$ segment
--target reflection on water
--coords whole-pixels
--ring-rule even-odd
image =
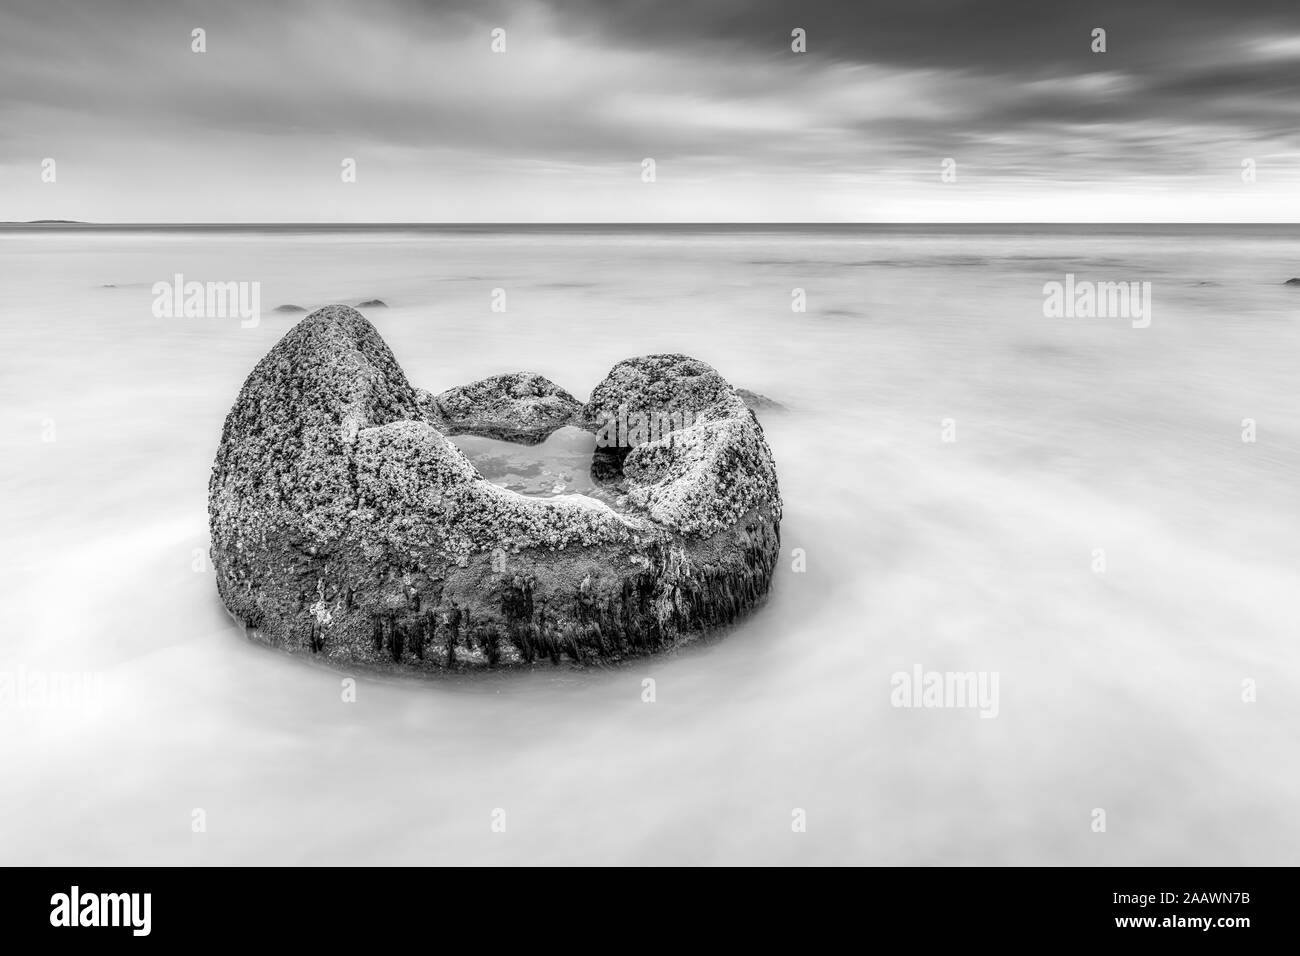
[[[535,445],[527,445],[470,435],[453,436],[452,440],[470,460],[483,477],[495,484],[520,494],[536,497],[551,497],[576,494],[599,500],[616,510],[622,510],[618,488],[609,483],[597,481],[592,473],[593,457],[597,447],[597,436],[578,427],[566,426],[555,431],[544,441]]]
[[[1177,234],[634,234],[268,234],[0,235],[6,294],[0,301],[0,673],[101,675],[78,700],[0,702],[0,863],[478,862],[1297,863],[1299,680],[1293,595],[1300,592],[1300,435],[1293,381],[1300,351],[1300,296],[1280,283],[1297,272],[1295,236]],[[761,414],[786,497],[782,559],[769,601],[728,632],[667,656],[598,669],[407,681],[359,675],[355,703],[343,702],[343,675],[248,644],[222,611],[206,561],[206,482],[224,417],[246,373],[297,317],[267,313],[255,330],[218,320],[153,318],[149,286],[178,272],[198,280],[260,280],[263,304],[387,301],[370,315],[415,384],[436,391],[504,370],[535,369],[579,395],[623,357],[684,350],[789,409]],[[1154,323],[1146,331],[1103,320],[1044,320],[1041,287],[1068,269],[1084,279],[1154,282]],[[458,439],[491,479],[539,494],[585,492],[586,436],[559,435],[540,461]],[[914,669],[999,673],[999,715],[890,707],[890,676]],[[491,289],[509,287],[509,313],[491,312]],[[791,289],[807,290],[808,312],[791,313]],[[1107,810],[1107,833],[1091,832],[1093,808]],[[791,832],[793,809],[807,811],[807,833]],[[1245,418],[1257,422],[1257,442],[1240,440]],[[506,833],[490,830],[495,809],[506,811]]]

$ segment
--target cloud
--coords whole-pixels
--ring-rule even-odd
[[[546,208],[633,218],[664,210],[736,220],[814,210],[870,215],[873,190],[902,191],[927,204],[942,158],[955,157],[964,172],[958,203],[1001,203],[1009,190],[1093,182],[1128,191],[1183,178],[1189,192],[1237,189],[1236,170],[1243,156],[1265,157],[1283,207],[1296,214],[1292,157],[1300,151],[1300,11],[1292,4],[1182,2],[1094,3],[1078,10],[1022,0],[991,4],[930,0],[806,5],[763,0],[646,4],[629,0],[296,2],[281,4],[17,1],[0,14],[0,154],[10,206],[35,218],[50,215],[50,198],[88,208],[60,211],[77,218],[210,218],[217,211],[260,219],[431,218],[400,211],[442,209],[472,218],[513,219]],[[30,172],[43,156],[57,156],[68,173],[55,193]],[[639,183],[639,163],[655,157],[665,187],[653,201]],[[359,159],[358,189],[341,194],[336,173],[342,156]],[[808,30],[808,54],[789,51],[792,27]],[[1089,52],[1092,27],[1108,30],[1108,53]],[[190,52],[190,32],[200,26],[207,32],[207,53]],[[508,51],[492,53],[490,30],[504,27]]]

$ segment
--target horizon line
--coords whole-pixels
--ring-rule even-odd
[[[983,220],[875,220],[853,221],[824,220],[802,221],[785,220],[763,221],[471,221],[300,221],[296,220],[240,221],[129,221],[107,222],[54,219],[19,221],[0,221],[0,227],[23,226],[118,228],[135,227],[245,228],[258,227],[349,228],[514,228],[593,227],[607,228],[728,227],[748,228],[777,227],[791,228],[828,227],[853,228],[886,226],[939,227],[1034,227],[1123,226],[1127,227],[1174,226],[1300,226],[1300,220],[1061,220],[1039,221]]]

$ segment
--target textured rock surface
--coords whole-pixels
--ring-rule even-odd
[[[539,660],[615,658],[665,647],[712,626],[729,622],[767,593],[779,545],[780,502],[771,456],[754,415],[713,369],[684,356],[653,356],[619,363],[584,406],[539,375],[499,376],[433,397],[412,388],[386,345],[364,316],[346,307],[331,305],[304,318],[254,367],[227,418],[209,487],[210,526],[219,593],[229,610],[259,640],[344,663],[394,664],[418,668],[501,666]],[[619,452],[630,511],[618,514],[600,501],[582,496],[524,497],[487,482],[448,438],[444,428],[500,430],[511,423],[525,437],[575,414],[594,428],[611,406],[649,401],[691,409],[694,423]]]
[[[583,406],[569,393],[540,374],[524,372],[494,376],[448,390],[435,396],[420,394],[421,404],[427,413],[443,423],[446,434],[471,434],[523,443],[538,443],[560,427],[572,423]]]
[[[738,521],[747,511],[779,500],[773,460],[755,415],[718,372],[703,362],[680,354],[643,356],[619,363],[595,389],[584,411],[585,422],[598,432],[613,419],[621,422],[617,432],[625,439],[613,447],[630,449],[621,464],[630,502],[658,523],[696,536],[716,533]]]
[[[647,413],[689,413],[708,418],[724,418],[734,406],[735,391],[710,365],[682,354],[661,354],[625,360],[614,367],[603,381],[596,386],[584,411],[588,426],[594,428],[620,414],[622,409]]]

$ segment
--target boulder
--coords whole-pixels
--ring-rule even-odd
[[[687,356],[651,356],[622,362],[600,383],[586,407],[539,374],[501,375],[435,396],[413,389],[386,344],[364,316],[344,306],[328,306],[299,321],[252,370],[227,417],[208,489],[212,552],[220,599],[253,638],[291,651],[318,655],[337,664],[432,670],[619,658],[665,648],[735,619],[766,595],[778,554],[781,505],[772,458],[757,419],[715,370]],[[612,412],[614,442],[607,477],[624,495],[625,511],[579,494],[536,499],[488,483],[446,435],[451,432],[512,436],[526,442],[564,417],[609,435]],[[618,417],[652,407],[676,408],[680,415],[642,433],[618,431]]]
[[[574,422],[583,405],[565,390],[538,373],[522,372],[494,376],[447,390],[433,397],[423,392],[418,396],[423,409],[442,425],[441,430],[448,435],[470,434],[527,444],[541,442],[560,427]]]

